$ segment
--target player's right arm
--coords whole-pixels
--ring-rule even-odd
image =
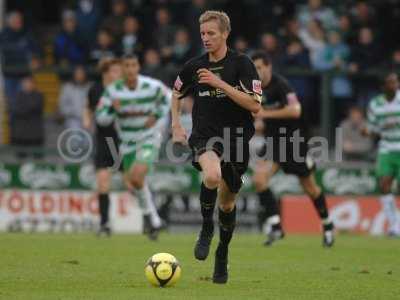
[[[180,94],[176,91],[174,90],[172,94],[171,108],[172,128],[173,143],[178,143],[185,144],[187,140],[186,130],[184,128],[181,124],[180,119],[181,105],[181,101],[179,98]]]
[[[180,120],[181,106],[181,102],[183,98],[189,94],[193,84],[193,77],[191,65],[186,63],[182,70],[177,77],[175,81],[172,93],[171,110],[172,128],[173,142],[177,143],[186,144],[187,142],[187,136],[186,131],[182,125]]]
[[[115,108],[116,104],[114,105],[109,88],[107,88],[100,99],[96,108],[96,119],[97,123],[101,126],[107,126],[111,124],[114,120],[116,115]]]

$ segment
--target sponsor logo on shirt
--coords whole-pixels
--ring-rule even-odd
[[[202,97],[211,96],[210,91],[206,91],[200,92],[199,90],[199,96]]]
[[[253,92],[257,94],[262,94],[262,90],[261,81],[259,80],[253,80],[252,82]]]
[[[180,78],[179,75],[176,79],[175,84],[174,82],[174,87],[177,91],[181,91],[180,90],[182,87],[183,83]]]

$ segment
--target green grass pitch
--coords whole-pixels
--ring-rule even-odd
[[[192,234],[162,234],[158,242],[150,242],[142,235],[123,235],[100,239],[88,234],[75,235],[65,234],[0,234],[0,299],[174,299],[309,299],[400,299],[400,240],[362,236],[340,235],[333,249],[322,249],[320,236],[290,236],[268,249],[261,245],[264,237],[257,235],[238,234],[233,238],[230,255],[230,279],[227,285],[215,285],[210,280],[213,264],[213,254],[204,262],[197,262],[193,256],[193,247],[196,236]],[[144,276],[144,264],[151,255],[158,252],[169,252],[176,256],[181,264],[183,272],[181,279],[176,286],[168,288],[156,288],[149,285]],[[215,237],[213,245],[214,250],[217,241]]]

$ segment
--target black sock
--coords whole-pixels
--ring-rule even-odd
[[[265,212],[265,218],[269,218],[276,215],[279,216],[279,213],[278,202],[275,196],[269,187],[267,189],[263,191],[258,193],[260,205],[264,208]],[[281,230],[281,222],[274,224],[272,226],[273,231],[274,230]]]
[[[217,195],[217,188],[213,189],[208,189],[202,182],[201,186],[200,197],[201,213],[203,217],[203,225],[206,226],[212,226],[213,224],[213,216]]]
[[[226,258],[228,253],[228,247],[232,237],[236,223],[236,207],[231,211],[226,213],[220,209],[219,210],[219,217],[220,237],[220,241],[217,250],[217,256],[224,258]]]
[[[320,218],[323,222],[328,220],[329,215],[326,203],[325,195],[321,192],[320,196],[319,196],[315,199],[313,199],[313,203],[316,210]],[[329,223],[331,223],[330,221]],[[325,226],[325,223],[324,224]]]
[[[101,193],[103,194],[99,194],[98,199],[99,208],[100,212],[100,224],[101,226],[106,224],[108,222],[109,216],[109,205],[110,207],[109,194],[107,193]]]

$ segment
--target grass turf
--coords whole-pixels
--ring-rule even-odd
[[[289,236],[269,249],[262,246],[263,236],[239,234],[233,238],[230,255],[230,279],[227,285],[215,285],[210,281],[213,265],[213,254],[204,262],[197,262],[192,255],[195,235],[180,234],[176,235],[166,234],[162,235],[159,242],[150,242],[143,236],[122,235],[99,239],[91,235],[7,234],[0,234],[0,299],[192,299],[391,299],[400,299],[400,257],[399,252],[400,240],[362,236],[339,236],[334,249],[322,249],[320,236]],[[144,264],[151,255],[158,252],[169,252],[175,255],[180,262],[183,270],[182,277],[176,286],[169,288],[159,288],[151,287],[144,278]]]

